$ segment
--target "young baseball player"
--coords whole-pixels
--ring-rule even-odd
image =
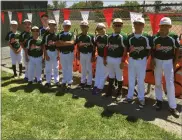
[[[39,27],[40,31],[40,36],[43,37],[44,35],[44,34],[48,33],[49,26],[48,23],[48,15],[47,14],[43,14],[41,17],[41,21],[42,25],[43,26]]]
[[[73,63],[74,53],[73,55],[74,48],[75,38],[73,33],[71,32],[70,31],[71,25],[71,21],[69,20],[64,20],[63,25],[63,31],[58,34],[57,39],[56,45],[58,48],[60,52],[60,61],[62,65],[62,74],[63,72],[62,87],[64,91],[66,88],[69,89],[71,88],[71,85],[73,81],[72,78],[73,80],[72,70],[73,72]],[[68,83],[68,87],[67,85]]]
[[[127,103],[133,102],[132,101],[134,92],[135,84],[137,78],[138,90],[139,108],[143,108],[145,104],[145,96],[144,98],[145,90],[144,81],[146,72],[147,56],[149,55],[149,51],[151,48],[151,38],[148,34],[144,33],[143,32],[145,22],[144,18],[136,18],[133,23],[134,25],[135,32],[129,35],[127,41],[127,46],[126,44],[127,49],[129,52],[129,57],[128,74],[129,86],[127,98],[122,102]]]
[[[25,19],[23,23],[24,25],[24,30],[20,35],[20,42],[21,46],[23,49],[23,59],[25,67],[25,75],[24,80],[27,81],[28,81],[28,64],[26,60],[25,51],[25,44],[28,38],[29,39],[31,36],[31,23],[32,23],[29,19]]]
[[[97,94],[101,92],[101,91],[104,87],[105,81],[108,75],[108,72],[106,66],[104,64],[104,50],[108,43],[108,35],[106,33],[106,28],[105,24],[101,23],[98,23],[96,27],[96,30],[98,34],[96,35],[95,39],[95,43],[97,50],[98,54],[97,58],[96,69],[95,82],[92,94]]]
[[[39,28],[37,26],[33,26],[31,30],[32,34],[32,38],[29,38],[27,41],[25,46],[26,46],[25,52],[26,56],[26,60],[28,63],[28,85],[31,85],[33,82],[34,75],[34,71],[36,71],[36,78],[38,83],[41,84],[42,82],[41,76],[42,68],[43,52],[42,41],[39,37]]]
[[[109,82],[108,89],[106,93],[106,97],[109,96],[111,96],[114,88],[114,85],[113,85],[115,78],[115,76],[118,82],[118,88],[116,94],[117,98],[119,96],[121,96],[122,85],[123,77],[123,69],[122,71],[124,64],[125,58],[123,58],[124,51],[126,51],[124,43],[124,39],[123,35],[120,34],[121,30],[121,29],[123,25],[122,19],[118,18],[117,18],[113,20],[113,25],[114,33],[111,34],[108,38],[108,47],[105,47],[104,61],[105,65],[107,63],[109,75]]]
[[[48,22],[48,18],[49,18],[47,14],[43,14],[41,17],[41,21],[42,25],[43,26],[39,27],[40,31],[40,38],[42,39],[44,35],[46,35],[47,34],[49,29]],[[42,73],[44,76],[44,78],[46,78],[45,69],[45,60],[42,65],[43,69],[42,67]]]
[[[6,36],[5,40],[8,41],[8,44],[10,48],[10,54],[12,62],[12,67],[14,74],[13,78],[14,77],[17,77],[16,68],[16,63],[20,64],[19,65],[19,76],[23,75],[22,74],[22,49],[19,42],[20,32],[17,31],[18,25],[17,21],[13,20],[10,23],[10,30],[12,31],[8,32],[8,34]]]
[[[59,56],[59,52],[57,51],[55,43],[56,43],[57,37],[56,32],[55,34],[56,29],[56,25],[57,27],[55,20],[49,20],[49,33],[46,33],[43,38],[42,43],[44,45],[44,49],[46,68],[45,66],[46,72],[46,82],[48,82],[44,85],[49,88],[50,86],[51,79],[52,69],[54,70],[54,80],[57,86],[58,84],[59,86],[59,74],[58,67],[59,69],[58,60],[59,58],[60,60]]]
[[[80,59],[81,67],[81,80],[80,87],[83,88],[85,87],[90,89],[92,86],[92,77],[93,79],[92,72],[92,58],[94,51],[94,44],[93,46],[94,40],[92,39],[94,39],[93,35],[92,35],[88,33],[89,27],[88,22],[86,21],[81,21],[80,26],[82,33],[78,34],[76,38],[76,43],[78,47],[78,59]],[[88,76],[87,78],[87,74],[88,72]]]
[[[153,44],[152,55],[153,61],[151,61],[151,65],[155,67],[155,86],[156,102],[155,104],[156,110],[161,110],[162,106],[163,95],[162,92],[162,73],[164,72],[165,79],[167,91],[167,95],[169,104],[169,109],[173,116],[175,117],[179,117],[179,113],[176,109],[177,105],[176,104],[175,96],[174,83],[174,73],[173,66],[175,66],[177,62],[177,60],[179,53],[179,49],[180,45],[179,44],[179,40],[178,36],[169,32],[169,31],[172,26],[171,19],[167,17],[165,17],[160,20],[159,28],[160,27],[159,33],[155,36],[154,35]]]

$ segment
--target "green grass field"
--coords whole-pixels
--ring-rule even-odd
[[[72,99],[72,96],[69,92],[61,96],[55,96],[55,92],[52,92],[47,90],[41,86],[35,85],[34,84],[35,88],[27,88],[26,83],[24,83],[22,79],[9,79],[12,75],[6,72],[2,72],[2,140],[15,139],[23,139],[21,140],[36,139],[38,140],[43,139],[83,139],[130,139],[167,139],[171,140],[176,138],[177,140],[181,137],[168,132],[167,132],[159,127],[144,121],[140,119],[138,121],[134,122],[127,121],[126,116],[119,114],[115,114],[111,117],[103,117],[102,115],[104,108],[96,106],[89,108],[84,107],[86,100],[83,98],[76,99]]]

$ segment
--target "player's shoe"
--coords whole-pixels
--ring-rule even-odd
[[[42,81],[39,81],[36,83],[41,84],[42,84]]]
[[[84,83],[80,83],[78,87],[82,89],[84,89],[84,88],[86,84]]]
[[[32,85],[34,83],[31,81],[29,81],[27,85],[28,86]]]
[[[64,92],[66,89],[66,83],[62,83],[61,87]]]
[[[156,100],[156,101],[154,105],[157,111],[160,111],[162,108],[162,101]]]
[[[57,82],[54,84],[58,87],[60,87],[62,85],[58,82]]]
[[[51,84],[50,83],[46,83],[44,86],[47,88],[50,88]]]
[[[133,102],[133,99],[125,98],[123,101],[123,103],[128,104]]]
[[[96,91],[96,95],[100,94],[102,90],[102,89],[97,88]]]
[[[15,74],[11,77],[14,78],[18,77],[17,76],[17,74]]]
[[[86,85],[85,88],[87,90],[92,90],[92,88],[93,90],[92,85]]]
[[[25,76],[24,81],[28,82],[28,78],[26,77]]]
[[[97,87],[94,87],[92,91],[92,94],[95,95],[96,95],[96,93]]]
[[[37,83],[37,78],[35,76],[34,82]]]
[[[68,84],[67,89],[68,90],[72,89],[71,88],[71,84]]]
[[[145,100],[139,100],[139,107],[140,109],[144,108],[145,104]]]
[[[171,113],[175,118],[179,118],[180,113],[175,109],[171,108],[169,108],[169,110]]]

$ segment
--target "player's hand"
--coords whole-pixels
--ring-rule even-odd
[[[106,67],[107,63],[107,62],[105,58],[103,62]]]
[[[57,61],[61,60],[60,59],[60,56],[57,56]]]
[[[120,67],[120,69],[124,69],[124,62],[121,62]]]
[[[50,58],[47,54],[45,57],[46,61],[49,61],[50,59]]]
[[[152,69],[154,69],[156,65],[155,60],[153,59],[151,59],[150,65]]]
[[[91,62],[95,62],[96,60],[95,56],[94,58],[93,56],[91,59]]]
[[[77,60],[80,60],[80,55],[77,55]]]
[[[174,61],[173,64],[173,68],[175,71],[176,67],[177,61]]]

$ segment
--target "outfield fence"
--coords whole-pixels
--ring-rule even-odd
[[[151,14],[155,13],[164,14],[164,15],[169,17],[172,19],[172,23],[173,25],[171,31],[174,32],[179,35],[182,34],[182,3],[177,3],[173,4],[169,4],[151,5],[126,6],[112,7],[106,7],[84,8],[80,8],[68,9],[70,10],[70,14],[69,18],[72,22],[72,26],[71,31],[75,32],[75,34],[81,33],[80,32],[79,24],[82,19],[82,17],[80,11],[89,11],[89,19],[88,17],[89,25],[89,32],[94,34],[95,32],[95,28],[97,23],[102,22],[106,24],[105,19],[103,12],[103,9],[109,8],[113,8],[113,15],[112,19],[117,18],[122,18],[124,24],[123,27],[123,32],[127,33],[127,34],[132,32],[132,26],[130,18],[130,12],[135,12],[142,13],[146,21],[146,23],[144,31],[150,34],[152,34],[152,30],[150,20],[148,15]],[[5,39],[4,41],[5,36],[9,30],[9,20],[7,11],[12,11],[12,20],[16,20],[18,21],[17,17],[16,12],[22,12],[23,14],[23,20],[28,18],[26,14],[32,12],[32,21],[33,25],[35,25],[40,26],[41,24],[40,18],[38,13],[41,12],[45,12],[49,15],[49,19],[54,19],[54,16],[52,11],[58,9],[24,9],[18,10],[20,9],[12,10],[14,9],[11,9],[4,11],[5,15],[5,22],[3,25],[1,22],[1,35],[2,33],[1,40],[2,46],[6,45]],[[60,18],[58,30],[60,31],[62,30],[62,26],[61,25],[64,19],[63,12],[64,11],[60,10]],[[23,28],[22,24],[19,24],[19,30],[23,32]],[[112,32],[112,25],[111,28],[107,27],[107,32],[110,33]]]

